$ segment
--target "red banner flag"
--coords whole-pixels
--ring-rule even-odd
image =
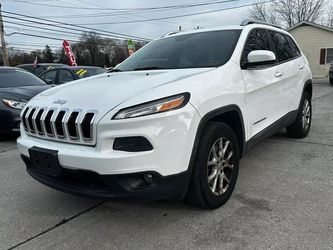
[[[77,66],[77,65],[74,53],[72,51],[70,44],[67,40],[64,40],[63,43],[63,47],[67,55],[70,62],[70,66]]]

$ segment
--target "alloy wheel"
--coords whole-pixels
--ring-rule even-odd
[[[311,118],[311,110],[310,103],[308,99],[305,99],[304,101],[302,113],[302,122],[304,130],[307,130],[310,124]]]
[[[233,174],[234,169],[233,160],[234,151],[233,150],[233,146],[230,140],[224,137],[217,140],[213,145],[210,151],[207,163],[207,175],[209,188],[212,193],[217,196],[221,196],[227,191],[230,185]]]

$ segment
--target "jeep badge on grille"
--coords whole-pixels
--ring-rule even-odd
[[[59,99],[55,101],[52,103],[55,104],[63,105],[67,103],[67,100],[63,100]]]

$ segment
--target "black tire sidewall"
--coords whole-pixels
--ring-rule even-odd
[[[307,136],[308,135],[311,128],[312,122],[312,106],[311,97],[309,93],[308,92],[304,92],[302,96],[301,100],[296,119],[295,119],[294,123],[287,127],[287,132],[289,137],[294,138],[303,138]],[[310,107],[310,120],[308,128],[305,131],[303,124],[303,119],[302,115],[304,103],[306,99],[309,101]]]
[[[312,104],[310,95],[306,92],[305,92],[302,99],[302,104],[300,110],[300,123],[301,121],[304,136],[308,135],[309,132],[312,124]],[[310,121],[308,126],[306,130],[305,130],[303,126],[302,115],[304,103],[306,99],[309,101],[310,109]]]
[[[228,200],[232,193],[234,189],[236,182],[238,173],[239,165],[239,145],[236,137],[232,129],[227,125],[223,123],[209,123],[205,130],[203,138],[200,140],[200,144],[198,150],[198,156],[195,165],[195,167],[198,173],[199,182],[202,196],[207,207],[214,208],[220,207],[222,205]],[[207,162],[209,155],[211,149],[214,143],[221,137],[225,137],[231,141],[234,153],[233,159],[234,169],[230,184],[228,189],[223,195],[219,196],[214,195],[209,188],[207,176]]]

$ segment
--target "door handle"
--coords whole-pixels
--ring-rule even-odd
[[[301,65],[297,67],[299,68],[297,69],[301,70],[305,67],[302,65]]]
[[[283,75],[283,73],[281,72],[276,72],[274,76],[277,77],[282,77]]]

